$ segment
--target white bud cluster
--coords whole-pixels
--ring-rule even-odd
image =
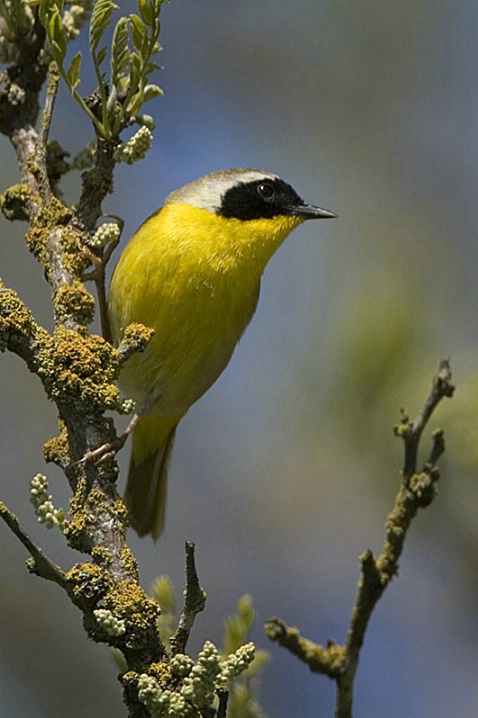
[[[137,161],[144,158],[147,152],[150,148],[152,146],[153,136],[149,128],[143,125],[127,142],[119,145],[115,150],[114,157],[117,162],[124,162],[128,164],[132,164]]]
[[[244,645],[221,661],[218,650],[213,643],[206,641],[196,663],[186,654],[177,654],[171,658],[170,666],[176,676],[183,678],[182,686],[177,691],[163,690],[154,678],[142,673],[138,681],[138,697],[148,708],[153,718],[199,718],[200,711],[213,703],[216,690],[229,690],[233,679],[249,667],[255,656],[255,647],[252,642]]]
[[[217,689],[230,689],[233,679],[246,670],[255,658],[255,647],[254,643],[250,642],[237,649],[235,653],[228,655],[225,659],[221,661],[221,671],[216,682]]]
[[[118,408],[118,413],[125,415],[133,414],[136,408],[136,404],[134,400],[128,398],[124,398],[121,402]]]
[[[181,677],[185,677],[189,675],[194,665],[194,661],[187,655],[178,653],[172,657],[170,662],[171,668],[175,674]]]
[[[154,678],[145,674],[141,674],[138,681],[138,699],[149,708],[151,712],[156,711],[160,704],[160,700],[163,692],[158,683]]]
[[[167,690],[163,692],[162,699],[162,712],[158,714],[157,718],[199,718],[199,714],[195,708],[184,698],[182,694],[172,691]]]
[[[26,94],[25,90],[15,83],[11,83],[9,88],[7,97],[10,104],[14,106],[21,104],[25,99]]]
[[[125,621],[114,616],[114,615],[109,609],[95,609],[93,612],[98,623],[110,636],[119,636],[124,634],[126,630]]]
[[[194,707],[190,705],[180,693],[168,690],[163,691],[157,681],[152,677],[145,674],[141,674],[138,683],[138,699],[147,706],[153,718],[199,718],[199,714]]]
[[[219,653],[213,643],[206,641],[201,652],[199,653],[197,662],[192,668],[188,676],[185,677],[181,693],[194,705],[199,708],[205,707],[211,704],[214,698],[215,686],[216,679],[221,669]]]
[[[51,495],[47,494],[48,488],[48,482],[46,477],[42,474],[38,474],[31,480],[30,497],[30,502],[34,507],[39,523],[44,523],[48,529],[58,526],[63,532],[65,521],[63,509],[55,509]]]
[[[2,4],[2,9],[4,12],[0,18],[0,63],[5,64],[16,63],[19,59],[19,53],[17,45],[17,37],[19,32],[21,33],[25,32],[33,26],[33,12],[29,4],[24,0],[5,0]]]
[[[94,0],[85,0],[78,2],[78,0],[73,4],[71,4],[69,10],[65,10],[62,18],[62,22],[69,41],[75,39],[78,35],[81,29],[87,20],[90,12],[94,4]]]
[[[91,246],[97,248],[101,248],[112,242],[116,241],[120,238],[121,230],[118,223],[112,222],[114,223],[105,223],[96,230],[90,241]]]

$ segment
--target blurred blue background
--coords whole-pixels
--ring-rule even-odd
[[[305,0],[173,1],[163,11],[161,86],[166,95],[148,106],[157,123],[154,147],[142,163],[117,169],[115,192],[104,208],[125,218],[125,241],[171,190],[205,173],[227,167],[255,167],[275,172],[291,183],[305,199],[339,213],[338,221],[306,224],[289,238],[266,270],[258,312],[223,376],[180,425],[171,467],[167,528],[158,545],[130,536],[146,588],[159,573],[169,574],[182,598],[185,539],[196,541],[199,576],[209,596],[205,613],[198,618],[190,648],[193,656],[207,638],[220,643],[223,616],[232,613],[239,595],[251,592],[257,610],[256,643],[272,653],[261,688],[261,702],[269,718],[332,716],[335,686],[265,639],[261,623],[277,614],[313,640],[344,639],[356,590],[359,555],[367,548],[380,551],[385,521],[399,484],[402,448],[391,432],[402,404],[415,414],[425,398],[440,357],[450,355],[458,388],[456,398],[440,406],[433,424],[446,430],[447,448],[438,500],[415,519],[396,578],[372,615],[356,682],[355,716],[398,718],[475,718],[478,704],[477,660],[478,408],[478,245],[476,241],[478,177],[478,7],[466,2]],[[41,718],[124,715],[115,667],[107,649],[86,641],[79,614],[55,586],[27,575],[22,546],[1,526],[0,701],[2,715]],[[56,433],[56,416],[36,381],[15,356],[2,355],[0,379],[2,498],[49,555],[65,568],[81,558],[64,548],[60,535],[38,526],[27,502],[30,476],[45,471],[57,505],[67,506],[68,491],[58,470],[43,465],[41,444]],[[22,239],[25,227],[1,220],[0,275],[7,286],[15,287],[46,327],[52,324],[49,290]],[[73,153],[91,139],[91,127],[65,92],[61,94],[52,134]],[[18,181],[12,149],[3,140],[1,188]],[[63,183],[67,201],[77,201],[80,175],[72,173]],[[85,95],[95,87],[87,76],[80,88]],[[129,462],[126,449],[119,458],[123,471]],[[133,3],[119,2],[124,13],[133,10]]]

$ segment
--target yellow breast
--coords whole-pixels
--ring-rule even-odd
[[[185,204],[173,203],[167,205],[143,224],[123,252],[113,275],[109,298],[109,313],[113,338],[118,342],[129,323],[139,322],[154,329],[155,335],[144,353],[133,356],[127,363],[120,378],[120,384],[124,392],[146,411],[181,416],[214,383],[229,361],[235,346],[254,313],[259,294],[260,278],[269,259],[288,234],[302,222],[302,218],[282,216],[245,222],[237,219],[226,219],[212,212]]]

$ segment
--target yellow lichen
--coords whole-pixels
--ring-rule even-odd
[[[72,517],[65,531],[69,544],[79,550],[84,550],[92,554],[98,564],[111,564],[112,558],[109,550],[92,548],[85,543],[89,517],[94,516],[96,520],[100,519],[102,512],[107,516],[107,523],[114,519],[121,526],[126,527],[127,519],[127,510],[122,500],[118,497],[116,501],[112,502],[110,497],[105,496],[102,490],[96,487],[88,491],[86,481],[82,479],[78,481],[75,495],[70,499],[69,512]],[[132,575],[137,575],[137,567],[133,563],[132,570]]]
[[[32,201],[40,202],[40,196],[32,190],[25,184],[16,184],[7,189],[4,194],[0,196],[0,206],[5,217],[10,220],[28,220],[27,204]]]
[[[95,302],[92,296],[78,280],[71,286],[64,284],[54,293],[54,308],[57,316],[63,316],[68,315],[73,316],[79,324],[87,326],[92,322],[94,316]]]
[[[19,298],[15,290],[2,288],[0,299],[0,321],[2,321],[2,327],[10,332],[16,332],[22,334],[31,333],[32,329],[35,325],[31,312]]]
[[[125,580],[110,590],[104,598],[104,607],[110,610],[116,615],[127,621],[130,635],[138,632],[142,632],[155,623],[160,611],[158,604],[146,594],[139,584],[131,580]]]
[[[84,510],[84,508],[87,492],[87,485],[85,479],[79,479],[76,486],[75,494],[71,498],[69,504],[69,512],[71,516],[77,515],[80,510]]]
[[[60,254],[62,269],[79,278],[89,262],[83,251],[82,231],[71,222],[72,218],[71,210],[54,196],[48,205],[43,205],[35,218],[35,222],[26,237],[27,244],[30,250],[39,260],[45,269],[49,280],[52,269],[51,264],[51,255]]]
[[[110,551],[106,548],[102,546],[97,546],[92,549],[91,555],[97,564],[103,567],[107,567],[111,565],[113,558]]]
[[[65,465],[65,460],[69,463],[71,460],[70,456],[67,431],[64,423],[60,421],[59,423],[60,433],[57,437],[54,437],[43,444],[43,454],[44,458],[47,463],[54,463],[61,466]]]
[[[154,677],[163,685],[168,685],[176,678],[169,663],[163,661],[150,664],[148,668],[148,674]]]
[[[115,409],[119,402],[119,392],[117,388],[112,382],[116,376],[118,368],[117,353],[102,337],[96,335],[84,336],[72,330],[68,330],[61,326],[55,330],[55,345],[54,362],[55,378],[52,393],[52,399],[63,401],[67,399],[76,403],[79,409]]]
[[[150,341],[154,334],[154,330],[139,323],[131,323],[126,329],[122,338],[120,350],[122,362],[126,361],[132,354],[142,352]]]
[[[61,244],[65,252],[62,260],[62,264],[65,269],[76,276],[81,277],[86,268],[90,262],[89,258],[84,253],[81,232],[75,228],[70,227],[62,229],[61,236]],[[86,235],[85,240],[89,237]]]
[[[139,578],[138,565],[136,560],[129,546],[125,542],[121,558],[121,562],[125,567],[129,575],[133,576],[137,579]],[[122,501],[121,502],[127,513],[127,510]]]
[[[91,563],[82,563],[75,566],[67,572],[66,579],[69,585],[75,600],[79,602],[86,599],[96,603],[106,594],[111,584],[111,580],[107,573],[101,568]]]
[[[38,213],[35,219],[35,225],[38,227],[51,228],[67,224],[72,219],[72,211],[56,197],[52,197],[49,204],[44,204]]]
[[[43,228],[37,228],[33,228],[27,233],[26,238],[27,245],[30,251],[35,256],[40,256],[44,249],[44,244],[48,234]]]

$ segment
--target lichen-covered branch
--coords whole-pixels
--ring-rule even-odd
[[[37,133],[35,127],[39,109],[39,94],[47,75],[48,63],[42,56],[45,38],[45,31],[39,20],[38,10],[34,9],[29,27],[22,27],[16,38],[16,63],[0,72],[0,132],[9,138],[16,152],[22,181],[33,194],[38,188],[36,180],[28,165],[29,159],[36,150]],[[30,195],[28,212],[35,211],[32,195]]]
[[[104,411],[117,409],[120,403],[119,394],[114,382],[122,363],[122,355],[101,337],[87,333],[94,314],[94,299],[82,284],[82,275],[89,263],[85,252],[105,194],[111,189],[114,162],[110,161],[102,193],[97,193],[88,227],[74,208],[69,208],[55,196],[47,164],[47,145],[59,76],[45,43],[45,33],[35,10],[26,10],[29,30],[18,35],[16,64],[0,73],[0,129],[15,146],[22,183],[6,190],[1,197],[2,210],[9,220],[28,219],[27,245],[43,268],[52,293],[55,328],[52,334],[40,326],[14,290],[0,282],[0,350],[12,351],[22,358],[29,370],[38,376],[48,398],[57,405],[61,434],[44,445],[44,456],[64,469],[73,492],[69,519],[65,524],[64,533],[69,545],[90,558],[66,572],[56,566],[32,543],[10,511],[0,504],[0,514],[31,555],[30,569],[39,576],[52,580],[63,588],[82,612],[86,630],[93,640],[105,642],[121,650],[130,670],[144,671],[165,657],[165,650],[157,631],[158,605],[139,586],[137,564],[126,543],[127,511],[116,489],[117,466],[113,459],[99,465],[78,462],[85,454],[114,436],[114,428]],[[46,77],[49,78],[44,107],[38,130],[39,93]],[[111,612],[113,620],[101,622],[102,612]],[[111,626],[125,626],[124,633],[111,631]],[[133,349],[123,346],[123,353],[132,353]]]
[[[113,191],[113,174],[115,165],[114,152],[118,144],[117,141],[98,138],[96,143],[95,162],[94,168],[82,174],[82,182],[83,188],[78,207],[78,219],[87,230],[91,231],[95,228],[96,224],[102,213],[102,203],[107,195]]]
[[[265,624],[265,632],[270,639],[285,648],[302,661],[306,663],[312,672],[335,678],[339,675],[343,667],[344,649],[331,641],[325,648],[308,639],[301,636],[297,628],[287,626],[283,620],[278,618],[271,618]]]
[[[184,653],[195,618],[198,613],[204,610],[206,599],[206,594],[200,584],[195,565],[195,545],[191,542],[186,542],[186,588],[184,594],[184,603],[177,629],[171,638],[170,643],[173,655],[180,653]]]
[[[444,359],[440,364],[439,370],[433,381],[432,390],[421,412],[414,421],[411,422],[406,412],[402,412],[401,422],[395,427],[395,433],[403,438],[405,445],[405,456],[403,470],[403,474],[405,478],[409,477],[416,473],[418,452],[418,448],[422,433],[438,403],[445,397],[451,397],[454,392],[454,387],[451,381],[451,373],[448,359]],[[444,449],[444,445],[442,441],[439,445],[441,447],[440,454]],[[433,460],[435,453],[430,457]]]
[[[265,631],[269,638],[290,651],[309,666],[310,670],[326,675],[336,681],[337,691],[335,718],[352,718],[353,690],[355,676],[366,630],[375,606],[393,577],[397,574],[399,561],[410,526],[419,509],[428,506],[436,495],[435,484],[439,477],[439,471],[436,463],[444,451],[443,431],[437,429],[432,436],[432,446],[428,459],[421,470],[417,471],[420,440],[433,412],[442,399],[453,395],[454,389],[448,360],[443,360],[432,383],[432,389],[421,411],[413,422],[403,410],[400,421],[394,432],[404,440],[404,460],[401,485],[396,497],[393,509],[387,517],[385,539],[381,552],[377,559],[369,549],[360,558],[360,576],[355,603],[345,643],[341,646],[329,641],[326,648],[300,636],[298,629],[289,627],[280,619],[271,619],[265,625]]]
[[[0,73],[0,131],[14,144],[21,182],[6,189],[0,197],[1,210],[8,220],[28,220],[27,247],[37,259],[51,290],[54,329],[51,333],[41,326],[15,291],[0,282],[0,350],[16,353],[41,383],[47,397],[57,406],[60,434],[43,445],[43,457],[62,468],[72,490],[68,516],[54,506],[46,477],[37,473],[31,484],[31,498],[38,521],[61,531],[69,545],[85,557],[67,571],[55,565],[29,538],[12,512],[0,501],[0,517],[29,552],[28,567],[31,572],[60,586],[82,613],[85,630],[92,640],[107,644],[121,652],[127,669],[119,676],[130,718],[157,716],[191,718],[226,716],[227,698],[234,678],[246,670],[254,658],[254,645],[248,643],[222,658],[217,648],[207,640],[196,662],[183,654],[195,617],[204,607],[206,597],[197,577],[193,544],[186,544],[186,587],[183,611],[169,651],[161,640],[158,625],[161,607],[140,587],[137,564],[127,544],[128,513],[116,487],[118,469],[113,452],[93,461],[97,448],[121,443],[106,411],[131,411],[131,402],[121,400],[115,381],[126,359],[145,348],[154,332],[138,324],[128,327],[119,348],[112,347],[107,330],[104,337],[90,333],[96,302],[83,283],[92,264],[103,306],[102,320],[106,328],[104,267],[118,241],[122,220],[96,230],[105,196],[112,191],[115,163],[141,158],[151,144],[153,120],[139,113],[143,103],[160,93],[147,79],[157,67],[151,59],[159,50],[159,11],[163,0],[140,0],[137,14],[120,19],[112,36],[110,55],[111,82],[104,81],[105,50],[100,46],[116,6],[111,0],[94,1],[90,26],[90,50],[101,87],[88,99],[81,98],[76,89],[80,81],[81,53],[77,54],[67,67],[67,46],[86,19],[88,4],[82,3],[64,12],[63,4],[42,0],[32,7],[24,0],[1,0],[8,28],[13,29],[0,45],[0,60],[6,49],[13,65]],[[67,206],[57,195],[58,170],[51,171],[49,134],[60,77],[94,126],[92,168],[83,174],[82,193],[76,206]],[[141,125],[137,134],[122,144],[119,133],[133,123]],[[48,79],[43,109],[38,122],[40,89]]]

